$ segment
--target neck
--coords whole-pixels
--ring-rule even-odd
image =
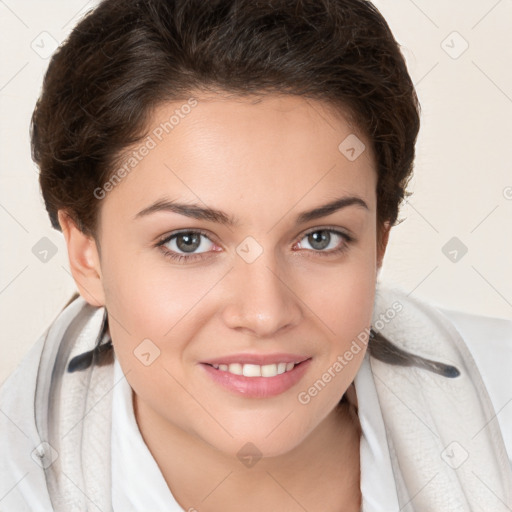
[[[360,503],[359,476],[359,450],[360,428],[354,404],[345,402],[336,407],[302,443],[287,453],[272,457],[262,457],[255,465],[247,467],[237,459],[221,452],[197,437],[165,422],[136,397],[135,393],[133,398],[135,415],[142,437],[156,461],[173,495],[184,510],[219,511],[240,510],[241,506],[246,511],[269,509],[292,511],[340,510],[340,505],[346,504],[345,510],[359,510]]]

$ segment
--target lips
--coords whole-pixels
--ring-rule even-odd
[[[226,390],[237,395],[249,398],[269,398],[283,393],[291,388],[299,382],[307,370],[312,359],[304,355],[290,354],[238,354],[210,360],[200,364],[209,378]]]

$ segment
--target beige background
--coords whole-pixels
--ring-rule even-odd
[[[447,307],[485,315],[512,318],[512,28],[512,2],[508,0],[379,0],[374,3],[385,16],[403,48],[423,109],[415,173],[409,189],[415,193],[400,214],[405,221],[393,229],[380,280],[400,287],[413,295]],[[51,322],[76,289],[70,275],[63,236],[51,228],[38,189],[37,170],[30,157],[28,128],[31,113],[40,88],[49,50],[65,37],[80,17],[96,3],[73,0],[2,0],[0,4],[0,110],[0,227],[2,238],[0,257],[0,319],[2,327],[0,367],[0,384]],[[46,236],[55,246],[56,254],[43,263],[31,250]],[[456,247],[443,248],[455,236],[469,250],[462,258]],[[454,248],[458,251],[456,263],[448,258],[455,257]]]

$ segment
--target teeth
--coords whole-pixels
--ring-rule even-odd
[[[211,365],[216,369],[238,375],[242,375],[248,377],[273,377],[292,370],[297,363],[289,362],[291,363],[283,363],[264,365],[263,366],[252,364],[247,364],[233,363],[229,365],[224,364],[216,365]]]
[[[266,377],[272,377],[277,375],[277,365],[275,364],[271,364],[269,365],[261,366],[261,376]]]
[[[225,369],[224,371],[228,371],[231,373],[238,375],[243,375],[243,365],[242,365],[238,363],[234,363],[230,365],[222,365],[227,367]]]
[[[243,375],[247,377],[257,377],[261,376],[261,369],[263,368],[258,365],[250,364],[244,364],[243,367]]]

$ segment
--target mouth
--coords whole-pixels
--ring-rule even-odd
[[[267,398],[281,394],[290,389],[300,381],[310,365],[312,358],[299,357],[295,356],[295,362],[288,357],[278,359],[271,363],[259,364],[252,362],[217,362],[201,363],[200,365],[205,371],[209,378],[226,390],[239,396],[250,398]]]
[[[302,364],[303,361],[299,362],[282,362],[266,365],[233,363],[229,364],[213,364],[209,365],[217,370],[229,373],[235,375],[242,375],[250,378],[259,377],[270,378],[293,370],[297,365]]]

